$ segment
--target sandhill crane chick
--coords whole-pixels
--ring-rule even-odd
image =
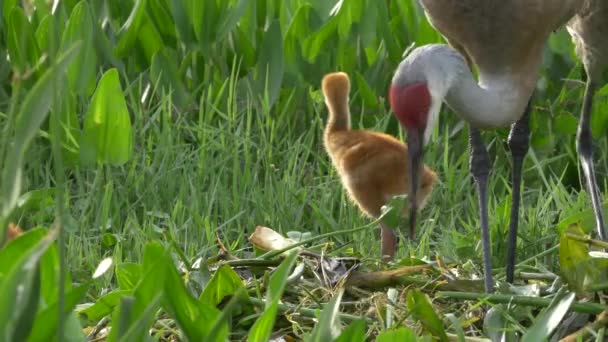
[[[397,139],[387,134],[366,130],[351,130],[349,104],[350,81],[348,75],[342,72],[327,74],[322,81],[322,89],[329,115],[324,133],[324,143],[326,150],[332,161],[350,198],[361,210],[365,214],[371,217],[378,217],[381,213],[381,207],[396,195],[409,193],[409,182],[407,178],[409,165],[407,146]],[[416,198],[417,206],[422,209],[430,194],[437,175],[425,165]],[[381,228],[381,249],[383,257],[390,260],[394,257],[397,241],[394,231],[382,223]]]

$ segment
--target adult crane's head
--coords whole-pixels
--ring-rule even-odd
[[[410,216],[409,236],[413,239],[415,233],[417,205],[416,197],[423,169],[424,146],[428,141],[436,119],[440,110],[442,101],[453,76],[446,72],[445,68],[457,70],[461,69],[464,61],[461,55],[443,45],[426,45],[412,51],[399,65],[392,80],[389,91],[390,103],[394,114],[406,131],[410,162],[409,192]]]
[[[390,87],[389,96],[391,106],[395,115],[407,132],[407,139],[410,161],[410,177],[409,192],[408,196],[410,205],[410,217],[409,236],[411,240],[415,238],[415,232],[417,208],[417,192],[420,182],[420,177],[422,174],[425,138],[431,129],[428,124],[429,111],[430,111],[432,100],[427,84],[423,82],[419,82],[408,84],[401,84],[394,78]]]

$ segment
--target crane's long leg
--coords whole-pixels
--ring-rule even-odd
[[[487,190],[488,178],[491,166],[489,156],[481,137],[479,130],[471,126],[469,139],[470,147],[470,171],[476,184],[477,188],[479,203],[479,212],[481,223],[481,232],[483,253],[484,273],[484,279],[485,289],[487,293],[493,293],[493,286],[491,250],[488,221],[488,201]]]
[[[592,101],[596,86],[590,77],[586,83],[582,110],[577,135],[577,149],[586,181],[587,189],[590,195],[596,220],[596,226],[598,235],[601,240],[607,241],[608,237],[602,213],[600,195],[597,184],[594,169],[593,157],[592,136],[590,124],[592,112]]]
[[[386,261],[393,260],[396,250],[397,242],[397,237],[393,229],[392,229],[387,225],[381,222],[381,250],[382,258]]]
[[[519,210],[521,197],[520,192],[521,188],[522,168],[524,158],[529,147],[529,116],[531,108],[531,103],[532,99],[530,99],[524,112],[522,117],[512,125],[508,139],[508,143],[512,158],[513,163],[512,170],[512,203],[511,207],[507,249],[506,272],[506,281],[513,284],[514,278],[514,270],[516,255],[516,247],[519,218]]]

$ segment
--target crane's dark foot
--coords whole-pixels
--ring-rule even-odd
[[[608,236],[606,230],[605,222],[602,213],[600,192],[598,188],[594,170],[593,155],[593,140],[590,126],[592,111],[592,101],[596,87],[592,80],[588,79],[586,85],[583,103],[579,125],[577,133],[577,150],[585,178],[586,182],[586,187],[591,199],[596,221],[596,227],[598,236],[601,240],[608,241]]]
[[[490,171],[490,162],[489,155],[482,140],[478,129],[470,127],[470,134],[469,138],[470,148],[470,171],[476,184],[477,188],[479,203],[479,212],[481,224],[481,233],[483,253],[484,273],[484,279],[485,289],[487,293],[493,293],[494,285],[492,274],[492,269],[491,250],[488,221],[487,188],[488,178]]]
[[[385,261],[393,261],[396,250],[398,240],[396,235],[393,229],[381,222],[381,249],[382,259]]]
[[[511,207],[507,249],[506,272],[506,281],[513,284],[514,278],[514,271],[516,258],[517,236],[519,217],[521,182],[523,161],[529,147],[529,118],[532,99],[530,99],[521,118],[512,125],[508,140],[508,144],[511,154],[513,163],[512,170],[512,203]]]

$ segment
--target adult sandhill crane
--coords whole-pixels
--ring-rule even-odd
[[[408,170],[409,164],[407,146],[392,136],[378,132],[367,130],[352,130],[350,126],[350,114],[348,101],[350,88],[350,81],[348,75],[342,72],[334,72],[324,76],[322,83],[322,89],[329,115],[324,132],[324,145],[332,163],[340,175],[341,181],[351,200],[356,203],[362,212],[371,217],[377,217],[381,215],[381,207],[395,195],[405,194],[409,192]],[[417,206],[423,206],[428,198],[435,182],[436,173],[424,165],[421,181],[417,190]],[[381,227],[381,251],[384,258],[390,260],[394,257],[397,240],[392,228],[382,222]]]
[[[567,28],[576,46],[576,53],[582,60],[587,78],[577,136],[577,149],[586,181],[586,186],[591,198],[596,220],[597,233],[602,240],[608,240],[605,224],[602,214],[600,195],[595,176],[592,153],[592,136],[590,127],[592,110],[592,101],[595,90],[603,83],[602,74],[608,67],[608,13],[608,1],[602,0],[586,0],[577,13],[568,23]]]
[[[502,127],[512,124],[508,142],[513,160],[512,181],[512,202],[507,253],[507,280],[512,283],[514,270],[519,206],[522,161],[529,146],[529,102],[537,80],[537,72],[542,60],[542,50],[549,35],[552,31],[568,21],[581,7],[580,0],[462,0],[456,1],[420,0],[426,14],[432,25],[444,35],[452,47],[436,44],[423,46],[414,50],[397,68],[390,87],[390,102],[394,113],[406,130],[411,162],[410,195],[415,197],[423,155],[423,146],[427,143],[441,107],[441,102],[446,102],[456,113],[470,124],[470,136],[471,154],[470,169],[477,187],[482,238],[485,286],[487,292],[493,292],[493,286],[487,206],[487,183],[490,166],[489,158],[478,129]],[[410,231],[416,223],[416,202],[410,202]],[[478,82],[474,79],[469,67],[473,63],[478,69]],[[588,132],[588,120],[581,120],[581,131]],[[601,236],[605,236],[600,217],[597,225]],[[579,146],[585,146],[584,134],[579,134]],[[590,166],[588,157],[585,162]]]

